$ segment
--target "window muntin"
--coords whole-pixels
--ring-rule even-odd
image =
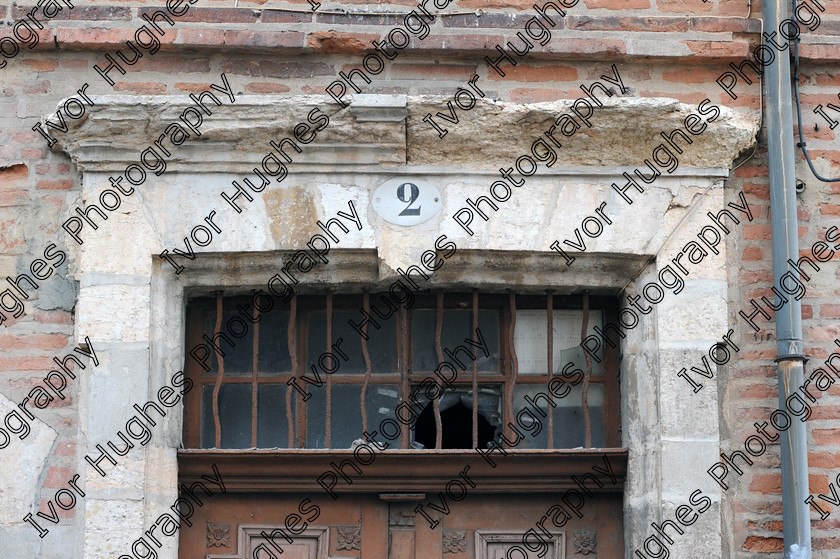
[[[528,435],[518,448],[618,447],[617,357],[608,343],[588,364],[587,408],[582,407],[583,382],[577,382],[563,399],[554,397],[547,387],[552,377],[559,377],[563,365],[573,360],[575,370],[587,372],[587,357],[579,345],[584,314],[582,297],[455,293],[425,293],[407,310],[390,311],[377,294],[370,294],[367,309],[375,305],[380,315],[370,312],[381,328],[368,325],[366,342],[347,320],[362,321],[363,295],[300,295],[284,306],[278,301],[240,338],[232,338],[235,348],[220,340],[223,358],[214,353],[207,361],[210,371],[205,371],[187,356],[187,373],[201,387],[188,395],[184,436],[188,448],[216,448],[216,417],[219,429],[218,448],[346,448],[393,413],[403,393],[415,390],[415,399],[434,408],[415,388],[438,367],[437,326],[440,317],[440,350],[450,349],[476,337],[473,327],[475,319],[490,350],[489,357],[467,345],[479,357],[474,363],[461,357],[467,369],[460,371],[453,390],[440,397],[440,416],[454,418],[453,428],[464,430],[463,420],[477,402],[481,442],[485,441],[489,424],[497,441],[506,432],[509,440],[515,439],[507,425],[527,404],[526,395],[549,394],[556,405],[549,415],[544,398],[540,410],[550,417],[551,427]],[[193,298],[188,307],[188,350],[218,332],[246,306],[252,314],[249,296],[219,297]],[[610,298],[592,298],[586,335],[591,335],[613,308]],[[417,430],[405,430],[401,448],[429,448],[429,432],[418,422]],[[547,320],[553,322],[552,373],[548,374]],[[289,383],[295,382],[310,394],[306,402]],[[449,425],[443,424],[443,439],[464,440],[448,433]],[[318,360],[327,368],[339,366],[335,373],[326,375]],[[370,361],[370,375],[363,355],[366,348]],[[217,384],[220,360],[225,372]],[[587,414],[591,441],[586,442]],[[213,394],[218,389],[216,414]],[[479,388],[474,398],[473,383]],[[221,323],[217,311],[221,303]]]

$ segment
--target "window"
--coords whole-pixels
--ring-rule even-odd
[[[185,440],[187,448],[285,448],[347,449],[387,418],[394,418],[398,404],[408,398],[412,429],[403,429],[398,448],[486,448],[491,439],[506,447],[552,449],[619,447],[617,349],[606,341],[599,349],[593,340],[587,353],[580,345],[585,334],[601,341],[600,327],[615,309],[614,299],[584,295],[565,296],[486,293],[420,292],[399,307],[388,294],[336,294],[329,292],[297,295],[286,304],[268,295],[198,297],[189,301],[187,317],[187,374],[196,386],[187,396],[185,415]],[[450,388],[435,399],[423,379],[451,379]],[[551,327],[553,344],[547,344]],[[525,436],[516,445],[517,433]],[[456,372],[440,363],[450,363]]]

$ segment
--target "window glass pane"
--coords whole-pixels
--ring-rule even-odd
[[[282,373],[291,373],[291,359],[288,344],[288,325],[290,314],[288,310],[275,309],[261,315],[260,326],[259,353],[258,365],[260,373],[270,375]]]
[[[307,415],[306,440],[306,448],[325,448],[326,408],[326,392],[325,387],[318,388],[307,385],[307,391],[312,395],[306,402]],[[297,393],[293,397],[298,398]]]
[[[220,388],[218,401],[221,432],[221,448],[250,448],[251,430],[251,386],[244,384],[223,384]],[[202,393],[202,448],[213,448],[215,444],[215,431],[213,411],[213,385],[204,385]]]
[[[399,389],[398,385],[370,385],[367,390],[366,407],[368,422],[368,431],[378,430],[381,422],[386,419],[393,419],[399,423],[396,418],[396,407],[399,403]],[[399,446],[399,439],[390,442],[391,448]],[[380,441],[387,441],[387,439],[380,434],[375,438]],[[409,427],[401,425],[404,430]]]
[[[223,353],[225,376],[241,376],[252,372],[253,326],[249,320],[243,317],[235,310],[223,310],[220,331],[217,336],[215,330],[216,316],[215,307],[205,314],[203,332]],[[217,350],[206,340],[201,341],[208,347],[210,355],[206,363],[212,370],[203,374],[206,376],[214,376],[218,369],[218,357]],[[225,307],[230,304],[226,299]]]
[[[459,366],[454,360],[460,360],[466,370],[472,370],[472,358],[463,351],[455,349],[460,345],[478,358],[478,371],[499,371],[499,313],[495,310],[479,310],[478,327],[487,345],[490,356],[486,357],[482,350],[466,343],[464,339],[477,340],[477,336],[472,327],[472,310],[452,310],[444,310],[441,337],[441,349],[444,355],[444,360]],[[413,370],[418,372],[435,370],[439,364],[435,347],[436,319],[436,310],[419,309],[412,312]],[[447,348],[455,353],[455,357],[448,356],[446,352]]]
[[[332,384],[332,406],[331,425],[332,433],[331,448],[340,449],[348,449],[352,447],[352,442],[357,439],[363,439],[360,398],[362,388],[361,384],[348,385]],[[369,432],[375,431],[382,420],[388,418],[395,419],[395,409],[399,401],[398,385],[384,385],[370,384],[367,389],[366,404]],[[309,389],[312,396],[307,402],[309,415],[308,419],[307,448],[325,448],[325,431],[326,389]],[[382,440],[381,436],[376,439]]]
[[[358,311],[333,311],[333,328],[331,348],[341,339],[337,349],[332,352],[339,361],[339,369],[333,374],[365,374],[366,366],[362,350],[361,335],[347,320],[352,320],[358,324],[363,317]],[[367,329],[368,340],[367,347],[371,362],[371,374],[398,373],[396,331],[395,317],[387,320],[376,319],[380,326],[379,330],[369,323]],[[326,312],[321,311],[311,313],[309,317],[309,336],[307,340],[307,359],[306,370],[310,371],[312,365],[318,366],[318,360],[326,351]],[[332,369],[337,365],[326,357],[319,372],[323,377],[324,369]]]
[[[286,411],[286,401],[287,385],[269,384],[260,386],[258,392],[258,448],[288,448],[288,425]],[[294,409],[297,393],[292,393],[292,420],[294,424]]]
[[[354,440],[363,438],[363,434],[360,407],[361,385],[332,385],[332,404],[331,427],[332,435],[331,448],[350,449]],[[370,407],[372,398],[376,393],[375,388],[369,386],[368,391],[367,406]]]
[[[547,388],[539,385],[517,386],[514,392],[514,417],[512,421],[525,437],[516,448],[547,448],[548,426],[547,412],[548,404],[545,397],[537,397],[538,393],[546,394]],[[585,426],[581,403],[582,385],[573,388],[565,398],[554,397],[554,449],[567,449],[585,446]],[[603,448],[605,443],[602,407],[604,391],[602,385],[593,383],[589,385],[587,397],[590,417],[593,448]],[[546,417],[534,410],[534,406],[525,399],[526,394],[533,401],[537,402]]]
[[[514,340],[518,364],[518,373],[523,375],[534,374],[547,375],[546,361],[547,357],[547,310],[517,310]],[[580,334],[583,317],[582,310],[555,310],[553,314],[554,361],[553,366],[554,374],[558,374],[570,362],[574,362],[575,367],[585,370],[586,364],[586,354],[580,346],[581,339]],[[587,335],[595,335],[594,327],[602,325],[601,310],[590,310]],[[593,374],[601,374],[603,370],[603,347],[595,353],[601,364],[595,358],[591,358]]]

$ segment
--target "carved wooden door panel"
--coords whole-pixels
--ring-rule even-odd
[[[553,525],[552,518],[563,524],[563,493],[549,494],[470,494],[461,502],[448,502],[442,507],[437,495],[427,494],[424,502],[392,503],[389,518],[391,538],[390,559],[622,559],[624,555],[621,494],[601,494],[588,498],[580,509],[581,519],[570,511],[571,518],[561,528]],[[448,514],[430,508],[430,504],[449,510]],[[423,509],[414,510],[421,504]]]
[[[242,494],[228,493],[205,500],[202,507],[197,507],[190,521],[192,528],[182,523],[178,559],[359,559],[363,556],[384,559],[387,555],[387,509],[375,495],[342,495],[336,502],[327,496],[295,494]]]
[[[621,494],[598,494],[588,499],[580,509],[581,519],[574,514],[561,528],[552,523],[563,518],[563,494],[472,494],[457,502],[448,501],[443,508],[437,496],[430,493],[406,494],[341,494],[338,499],[299,494],[228,494],[207,499],[190,520],[192,527],[181,525],[179,559],[621,559],[623,555]],[[450,512],[437,511],[431,504]]]

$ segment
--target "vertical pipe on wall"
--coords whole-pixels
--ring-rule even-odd
[[[797,212],[795,193],[794,145],[789,51],[777,52],[776,60],[765,67],[766,121],[770,185],[770,197],[774,284],[781,285],[781,277],[788,271],[788,259],[799,259]],[[811,559],[809,508],[805,500],[809,494],[808,481],[806,425],[801,421],[792,421],[790,429],[782,432],[780,441],[785,559]],[[801,304],[792,297],[776,314],[777,359],[780,409],[785,409],[787,399],[803,382],[805,360],[802,353]],[[789,16],[789,0],[762,0],[762,16],[765,30],[776,30]]]

